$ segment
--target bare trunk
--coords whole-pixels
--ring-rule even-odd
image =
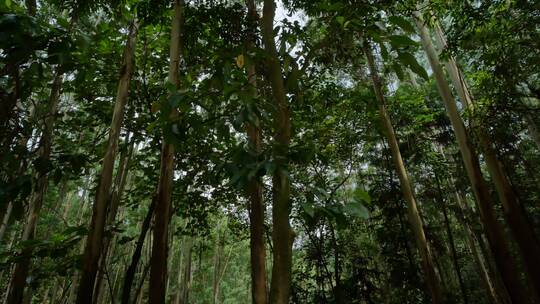
[[[416,242],[422,261],[422,267],[426,280],[427,285],[431,295],[433,303],[444,303],[441,285],[440,281],[437,275],[433,257],[426,239],[422,221],[418,210],[413,188],[411,184],[409,176],[403,162],[399,148],[398,142],[389,116],[386,110],[386,104],[381,81],[378,74],[371,48],[365,40],[364,52],[367,58],[370,72],[375,93],[379,106],[379,110],[385,133],[392,154],[392,158],[399,178],[402,192],[408,204],[408,218],[415,237]]]
[[[532,115],[530,114],[526,114],[525,116],[525,120],[527,124],[527,127],[529,131],[531,137],[536,144],[536,145],[539,151],[540,149],[540,132],[536,123]]]
[[[132,140],[128,149],[122,154],[117,175],[115,179],[113,190],[110,201],[110,208],[107,219],[106,225],[109,226],[113,225],[115,220],[125,186],[129,169],[129,164],[134,146],[134,141]],[[105,267],[106,267],[109,254],[109,249],[113,236],[108,237],[106,236],[103,240],[103,250],[97,277],[94,289],[94,304],[97,304],[101,294],[103,285],[104,271]],[[129,135],[126,141],[129,142]]]
[[[491,303],[496,304],[508,304],[509,300],[506,296],[505,288],[498,288],[493,279],[486,262],[482,255],[476,247],[474,232],[465,218],[464,203],[461,195],[456,191],[455,193],[456,201],[459,207],[460,213],[459,215],[462,217],[462,224],[464,229],[468,246],[474,258],[482,281],[488,297]]]
[[[141,227],[141,232],[137,241],[134,252],[133,252],[130,264],[127,268],[123,283],[122,294],[122,298],[121,303],[126,304],[130,303],[130,299],[131,289],[134,282],[137,267],[141,258],[144,242],[149,229],[154,212],[155,204],[155,199],[153,199],[150,205],[144,220]]]
[[[5,212],[0,228],[0,242],[1,242],[3,238],[7,228],[9,221],[12,212],[13,206],[12,202],[9,202],[7,207],[6,208]]]
[[[159,304],[164,303],[166,295],[168,245],[169,227],[171,208],[172,185],[174,170],[174,147],[172,143],[168,143],[163,139],[161,154],[161,163],[159,183],[157,189],[154,219],[153,242],[151,258],[150,279],[150,291],[149,304]],[[181,41],[181,32],[183,21],[183,0],[176,0],[174,3],[174,14],[172,24],[170,46],[170,57],[168,81],[178,89],[179,85],[178,74],[179,68]],[[173,110],[173,117],[178,114],[175,108]]]
[[[52,144],[53,129],[57,113],[63,79],[63,72],[61,67],[59,66],[56,71],[51,89],[49,101],[49,107],[46,116],[38,154],[40,159],[46,162],[50,159]],[[35,230],[43,202],[48,186],[48,176],[47,172],[41,172],[37,171],[34,175],[34,185],[30,203],[28,210],[26,223],[21,237],[21,241],[26,241],[34,238]],[[8,295],[6,302],[8,304],[17,304],[22,303],[24,291],[31,262],[32,249],[28,248],[21,253],[23,258],[16,264],[9,284]]]
[[[138,26],[135,20],[130,26],[126,44],[123,56],[123,63],[120,74],[120,79],[118,84],[116,100],[109,135],[107,149],[103,159],[102,166],[93,208],[93,212],[85,247],[83,258],[83,264],[76,303],[81,304],[88,304],[92,303],[94,286],[99,262],[102,252],[103,238],[107,215],[107,211],[110,200],[114,164],[117,152],[118,140],[120,135],[125,106],[129,96],[129,86],[134,68],[135,50],[135,45]]]
[[[191,287],[192,273],[192,264],[193,242],[193,237],[189,235],[186,239],[184,243],[183,253],[184,257],[182,273],[182,279],[180,283],[180,295],[178,304],[185,304],[189,303],[189,296]]]
[[[435,177],[437,185],[438,194],[439,198],[439,202],[442,206],[442,211],[444,219],[444,223],[452,256],[452,260],[454,268],[455,269],[463,299],[463,303],[467,304],[469,301],[461,270],[459,263],[458,257],[453,234],[451,227],[447,209],[446,202],[443,197],[442,191],[439,178],[435,172]]]
[[[480,144],[483,150],[489,172],[494,184],[499,197],[503,205],[504,214],[507,222],[519,247],[526,266],[525,270],[531,282],[532,289],[536,293],[536,297],[540,298],[540,264],[536,261],[540,254],[540,246],[524,210],[519,201],[515,190],[509,180],[507,172],[500,161],[499,161],[489,135],[482,126],[475,122],[473,117],[472,125],[476,129]],[[465,80],[454,59],[451,56],[446,63],[452,82],[458,93],[458,95],[464,104],[470,111],[474,111],[474,101],[469,91]],[[444,33],[438,24],[436,27],[436,35],[439,48],[445,48],[446,44]]]
[[[284,82],[281,72],[281,66],[275,44],[273,23],[275,12],[275,4],[273,0],[264,0],[262,29],[264,45],[267,55],[267,77],[271,85],[276,111],[273,118],[274,128],[274,146],[273,151],[276,167],[273,177],[273,209],[272,217],[273,229],[272,233],[273,249],[273,256],[272,277],[270,289],[270,304],[285,304],[289,303],[291,284],[292,252],[292,246],[294,235],[289,223],[290,209],[290,183],[287,171],[289,146],[291,134],[290,110],[288,104]]]
[[[250,248],[252,289],[251,287],[252,302],[258,304],[265,304],[267,301],[266,278],[265,259],[266,254],[264,240],[264,214],[263,189],[260,177],[256,176],[249,181],[248,190],[250,205],[249,209],[250,223]],[[258,116],[256,122],[249,123],[246,127],[246,131],[252,152],[258,157],[262,151],[262,133],[259,124]],[[259,17],[253,0],[247,0],[246,2],[248,9],[248,18],[250,23],[250,27],[247,45],[248,52],[255,48],[256,30]],[[250,89],[253,97],[257,98],[257,77],[255,65],[250,61],[247,66],[248,74],[248,80],[251,87]]]
[[[415,11],[415,18],[424,49],[426,53],[435,77],[439,91],[446,109],[447,114],[450,118],[470,182],[479,206],[480,215],[485,226],[486,233],[498,268],[502,275],[505,284],[514,303],[530,303],[527,294],[520,281],[516,264],[511,254],[501,225],[497,220],[495,211],[491,202],[488,186],[482,175],[479,161],[466,130],[455,103],[449,86],[445,79],[444,74],[439,62],[438,57],[432,44],[431,39],[420,14]]]

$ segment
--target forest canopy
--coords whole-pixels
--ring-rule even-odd
[[[246,303],[265,304],[312,303],[540,304],[540,2],[528,0],[287,0],[0,0],[0,302],[7,304],[38,303],[86,304],[127,303]]]

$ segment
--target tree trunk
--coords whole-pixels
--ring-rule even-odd
[[[467,304],[469,302],[466,289],[460,267],[456,248],[453,233],[451,228],[447,209],[446,202],[443,197],[442,191],[439,178],[435,172],[435,177],[437,186],[438,194],[444,219],[444,223],[452,256],[452,260],[454,268],[455,269],[463,299],[463,303]]]
[[[0,242],[1,242],[3,238],[9,222],[10,217],[12,212],[13,206],[12,202],[9,202],[7,207],[6,208],[4,216],[2,222],[0,226]]]
[[[157,188],[155,212],[154,219],[153,242],[151,258],[150,281],[150,291],[149,304],[159,304],[164,303],[166,295],[167,269],[169,226],[171,207],[172,186],[174,171],[174,147],[172,143],[168,143],[163,139],[161,154],[161,165],[159,183]],[[181,33],[183,22],[183,0],[176,0],[174,3],[174,15],[172,23],[170,47],[170,57],[168,81],[178,89],[179,85],[178,73],[179,68],[181,41]],[[178,114],[175,108],[173,110],[173,117]]]
[[[265,304],[267,301],[266,278],[265,261],[266,256],[264,240],[264,214],[263,189],[260,176],[255,176],[249,181],[248,190],[250,205],[249,209],[250,225],[250,242],[251,276],[252,282],[251,287],[252,303],[259,304]],[[250,149],[258,158],[262,151],[262,133],[259,124],[260,122],[257,116],[257,123],[251,122],[246,127],[246,131],[249,141]],[[248,52],[253,50],[255,46],[256,32],[259,17],[253,0],[247,0],[246,2],[248,9],[248,18],[250,23],[249,34],[247,40],[247,48]],[[247,66],[251,94],[256,99],[257,93],[256,71],[255,64],[250,60]]]
[[[153,217],[155,206],[155,199],[153,199],[149,207],[146,215],[143,221],[141,228],[141,232],[137,241],[134,252],[133,252],[130,264],[127,269],[124,279],[122,291],[122,297],[121,304],[129,304],[130,300],[131,288],[134,282],[137,267],[141,258],[144,242],[148,231],[150,227],[152,217]]]
[[[118,140],[120,135],[125,106],[129,96],[129,86],[134,68],[135,50],[135,45],[138,28],[137,22],[133,21],[130,25],[126,44],[123,56],[123,63],[120,74],[120,79],[118,84],[116,100],[109,135],[107,149],[103,159],[102,166],[93,208],[93,212],[85,247],[83,258],[83,267],[81,275],[76,303],[81,304],[88,304],[92,303],[94,286],[99,262],[102,252],[103,238],[107,215],[107,209],[110,201],[110,197],[114,164],[117,152]]]
[[[507,300],[506,294],[504,287],[498,288],[493,280],[485,260],[481,254],[477,249],[476,246],[474,233],[471,228],[465,217],[464,204],[462,197],[456,190],[455,195],[456,201],[460,211],[458,218],[461,218],[462,223],[465,233],[468,246],[473,256],[488,297],[490,303],[497,304],[509,304],[509,299]]]
[[[125,186],[129,169],[129,163],[132,155],[135,142],[133,140],[129,141],[129,134],[126,142],[131,142],[129,147],[120,158],[120,162],[118,168],[117,176],[116,176],[110,200],[110,209],[108,213],[106,225],[110,227],[114,223]],[[105,236],[103,240],[103,249],[98,270],[98,274],[95,285],[93,295],[94,293],[94,299],[93,304],[97,304],[103,287],[104,270],[107,264],[110,246],[113,236]]]
[[[526,114],[525,116],[525,120],[531,137],[535,143],[537,147],[538,150],[540,150],[540,132],[536,123],[532,115],[530,114]]]
[[[38,152],[38,158],[45,163],[49,161],[52,148],[52,140],[54,124],[56,119],[62,84],[63,84],[63,74],[62,67],[58,66],[56,71],[51,89],[47,113],[45,119],[43,131]],[[39,215],[48,186],[48,176],[47,172],[37,170],[34,175],[34,186],[28,210],[26,223],[21,237],[21,241],[25,241],[33,239],[35,234],[35,230],[38,220]],[[16,263],[7,292],[8,295],[6,301],[7,304],[17,304],[22,303],[23,299],[24,290],[26,286],[26,281],[31,262],[32,248],[25,248],[21,253],[22,259]]]
[[[365,40],[364,50],[367,60],[376,97],[379,104],[379,110],[384,129],[390,148],[395,167],[400,181],[402,193],[408,204],[408,218],[415,236],[416,243],[422,260],[422,267],[426,280],[427,285],[431,295],[433,303],[444,303],[442,290],[431,251],[427,242],[421,218],[418,210],[413,188],[411,184],[409,176],[403,162],[394,130],[389,116],[386,110],[386,104],[381,81],[378,74],[371,48]]]
[[[183,269],[181,269],[182,273],[182,279],[180,283],[180,295],[178,304],[185,304],[189,303],[189,295],[191,286],[192,272],[192,263],[193,241],[193,236],[187,236],[184,245],[183,254],[184,256]]]
[[[536,261],[540,254],[540,245],[528,218],[516,195],[516,191],[508,178],[507,172],[498,158],[490,138],[485,129],[479,123],[475,122],[474,116],[471,124],[477,132],[478,138],[485,157],[489,173],[492,179],[499,197],[502,203],[506,220],[521,251],[521,254],[525,263],[525,270],[531,282],[532,289],[536,293],[536,297],[540,300],[540,264]],[[460,98],[464,104],[470,111],[474,111],[474,101],[470,93],[465,80],[454,59],[451,56],[445,63],[453,84],[457,91]],[[436,40],[440,49],[444,49],[446,45],[444,34],[438,23],[436,26]]]
[[[485,226],[486,234],[488,239],[497,265],[502,276],[503,280],[514,303],[530,303],[525,290],[520,281],[516,264],[511,254],[501,225],[497,220],[496,214],[492,204],[487,183],[483,178],[478,157],[475,152],[455,103],[449,86],[444,77],[444,74],[426,27],[419,12],[415,11],[415,18],[419,31],[423,46],[434,74],[438,88],[448,115],[452,124],[454,131],[472,188],[479,206],[480,215]]]
[[[264,0],[262,27],[263,38],[267,59],[267,78],[271,85],[276,111],[273,116],[274,130],[274,144],[273,151],[276,168],[273,174],[273,196],[272,215],[273,229],[272,233],[273,247],[273,256],[272,277],[270,289],[270,304],[285,304],[289,303],[291,284],[292,252],[292,246],[294,235],[289,223],[290,209],[290,183],[287,170],[288,160],[288,153],[291,134],[291,125],[290,114],[283,77],[281,73],[281,66],[275,44],[275,39],[273,23],[275,12],[275,4],[273,0]]]

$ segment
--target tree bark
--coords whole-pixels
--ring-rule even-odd
[[[504,287],[498,288],[487,266],[484,258],[478,250],[477,251],[474,233],[471,228],[465,217],[464,204],[462,197],[456,189],[455,194],[455,198],[460,211],[457,219],[461,219],[468,246],[475,260],[480,276],[485,288],[490,303],[497,304],[509,304],[509,299],[507,300],[506,294]]]
[[[248,192],[250,204],[249,210],[250,224],[250,247],[251,269],[251,278],[252,282],[251,287],[252,303],[259,304],[265,304],[267,301],[266,278],[265,260],[266,256],[264,240],[264,213],[263,190],[261,178],[255,175],[249,182],[248,187]],[[257,122],[251,122],[247,124],[246,131],[249,141],[250,149],[258,158],[262,151],[262,132],[259,124],[260,122],[257,116]],[[256,34],[256,29],[259,17],[253,0],[246,0],[246,4],[248,8],[249,32],[247,40],[247,48],[248,52],[255,48]],[[250,86],[251,95],[255,98],[257,97],[257,90],[256,71],[255,64],[250,60],[247,65],[249,86]]]
[[[443,295],[440,281],[437,275],[435,265],[431,251],[427,242],[421,218],[418,210],[413,188],[411,184],[409,175],[404,165],[399,148],[398,142],[389,116],[386,110],[386,104],[381,83],[371,49],[371,48],[365,40],[364,51],[368,61],[368,65],[376,97],[379,104],[379,110],[384,130],[391,152],[394,163],[400,182],[403,195],[408,204],[408,218],[415,237],[416,242],[422,261],[422,267],[426,280],[427,285],[431,295],[433,303],[444,303]]]
[[[113,191],[110,197],[110,209],[107,217],[106,226],[111,226],[115,220],[125,186],[129,169],[129,165],[135,144],[134,140],[129,140],[129,135],[125,142],[130,142],[129,146],[127,150],[123,152],[119,163],[117,175],[114,182]],[[98,274],[94,288],[94,299],[93,303],[97,304],[103,287],[104,270],[107,264],[110,246],[113,236],[105,236],[103,240],[103,249],[98,270]]]
[[[442,191],[439,178],[435,172],[435,176],[439,198],[439,202],[442,206],[442,210],[446,232],[447,234],[452,256],[452,260],[454,268],[455,269],[463,299],[463,303],[467,304],[469,302],[467,293],[460,267],[456,248],[453,233],[451,228],[447,209],[446,202],[443,197]]]
[[[471,124],[476,131],[480,145],[483,151],[489,173],[491,177],[503,206],[505,218],[520,249],[525,265],[525,270],[531,282],[530,286],[538,299],[540,299],[540,263],[536,260],[540,255],[540,246],[533,229],[523,207],[519,201],[516,192],[509,179],[506,170],[498,158],[490,138],[483,126],[476,122],[473,116]],[[452,82],[457,91],[460,98],[469,111],[474,111],[474,106],[475,102],[470,93],[465,79],[459,69],[454,59],[451,56],[445,63]],[[446,49],[446,41],[442,30],[438,24],[436,24],[436,39],[439,49]]]
[[[520,281],[516,264],[511,254],[501,225],[498,221],[492,204],[488,186],[482,175],[478,156],[475,152],[455,103],[449,86],[445,79],[444,74],[430,37],[421,15],[417,10],[414,14],[416,23],[418,27],[423,47],[431,67],[448,116],[451,122],[472,188],[479,206],[480,216],[485,226],[486,234],[488,239],[497,265],[511,298],[514,303],[530,303],[525,290]]]
[[[538,150],[540,150],[540,132],[536,123],[532,115],[528,114],[525,115],[525,120],[527,124],[527,127],[529,131],[531,137],[535,143],[537,147]]]
[[[154,212],[155,206],[155,199],[153,199],[149,207],[146,215],[143,221],[141,228],[141,232],[137,241],[134,252],[133,252],[130,264],[127,269],[124,279],[122,291],[122,297],[121,304],[129,304],[130,300],[131,288],[133,284],[135,277],[137,267],[141,258],[144,242],[149,229]]]
[[[192,271],[192,264],[193,242],[193,236],[187,236],[184,245],[184,251],[183,255],[184,255],[183,269],[181,269],[182,273],[182,278],[180,286],[180,297],[178,303],[185,304],[189,303],[189,296],[191,287]]]
[[[149,304],[159,304],[164,303],[166,295],[168,245],[169,227],[171,208],[172,185],[174,172],[174,147],[172,143],[168,143],[163,139],[161,154],[161,165],[159,183],[157,188],[155,212],[154,219],[153,242],[151,258],[150,279],[150,291]],[[170,49],[170,57],[168,81],[178,89],[180,84],[178,77],[183,19],[183,0],[176,0],[174,3],[174,16],[172,22]],[[177,115],[176,109],[173,109],[172,117]]]
[[[50,94],[48,108],[44,123],[44,128],[40,142],[38,153],[38,159],[45,163],[49,163],[52,145],[53,130],[57,114],[59,101],[63,82],[63,74],[62,67],[58,65],[54,78]],[[21,241],[25,241],[33,239],[35,235],[35,230],[43,202],[48,186],[48,175],[46,171],[37,170],[34,175],[34,184],[31,199],[28,210],[26,223],[21,237]],[[22,303],[24,291],[31,262],[32,248],[25,248],[21,253],[23,258],[15,264],[14,270],[8,288],[6,302],[8,304],[17,304]]]
[[[272,277],[270,289],[270,304],[288,304],[290,295],[292,259],[292,246],[294,235],[289,222],[290,210],[290,183],[287,171],[288,159],[288,152],[291,134],[291,125],[290,114],[283,77],[281,73],[281,66],[275,44],[273,23],[275,12],[275,4],[273,0],[264,0],[262,27],[263,38],[267,59],[267,78],[271,85],[276,111],[273,116],[274,130],[274,144],[273,151],[276,168],[273,174],[273,211],[272,215],[273,229],[272,233],[273,247],[273,256]]]
[[[135,50],[135,45],[138,28],[136,21],[133,21],[130,25],[126,44],[123,56],[123,63],[120,74],[120,79],[118,85],[115,105],[109,135],[107,149],[103,159],[101,171],[93,207],[93,212],[85,247],[83,258],[83,267],[80,280],[76,303],[81,304],[88,304],[92,303],[94,286],[99,262],[102,252],[103,238],[107,215],[107,209],[110,201],[110,197],[114,164],[117,152],[118,140],[120,135],[125,106],[129,96],[129,86],[134,68]]]
[[[0,226],[0,242],[1,242],[3,238],[9,222],[10,217],[12,212],[13,206],[12,202],[9,202],[7,207],[6,208],[1,225]]]

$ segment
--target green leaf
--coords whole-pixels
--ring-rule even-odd
[[[400,62],[409,67],[412,71],[426,80],[430,79],[427,73],[423,67],[418,63],[415,57],[411,54],[406,52],[403,52],[398,54],[398,58]]]
[[[344,205],[343,209],[345,213],[350,214],[348,215],[364,219],[369,219],[370,216],[369,211],[363,204],[358,201],[353,201]]]
[[[417,42],[414,41],[407,36],[403,35],[392,35],[388,37],[393,48],[396,48],[410,46],[417,46]]]
[[[392,68],[394,71],[399,80],[402,81],[404,80],[404,75],[403,70],[400,65],[396,62],[393,62],[392,64]]]
[[[408,33],[413,33],[415,32],[415,28],[414,27],[408,20],[403,17],[399,16],[390,16],[388,19],[390,23],[397,25],[399,27],[403,30]]]
[[[337,18],[336,16],[336,21],[341,25],[343,25],[345,21],[345,18],[342,16],[338,16]]]
[[[301,206],[305,213],[311,217],[312,218],[313,218],[315,214],[315,210],[313,206],[311,204],[307,203],[302,203]]]
[[[371,198],[368,192],[359,187],[354,190],[354,199],[359,202],[362,202],[371,203]]]
[[[379,44],[381,51],[381,55],[384,61],[388,61],[389,57],[389,53],[384,43],[379,43]]]

